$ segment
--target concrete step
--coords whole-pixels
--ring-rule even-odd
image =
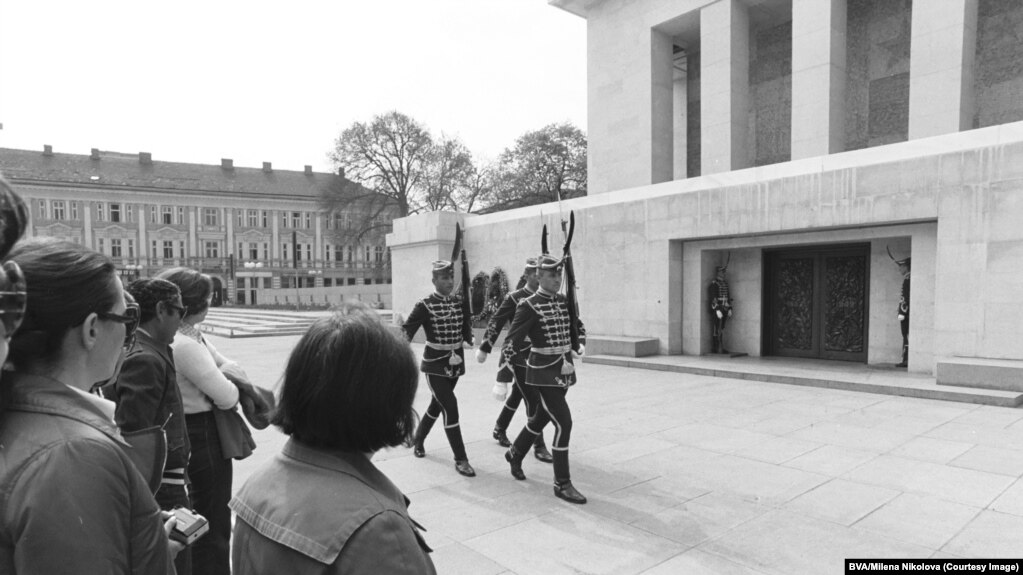
[[[1023,393],[1019,392],[937,384],[935,378],[927,375],[877,369],[859,364],[789,360],[777,361],[773,358],[750,358],[715,359],[690,356],[658,356],[635,358],[587,354],[582,361],[588,363],[756,381],[900,396],[943,400],[995,406],[1016,407],[1023,404]],[[827,369],[820,369],[823,363]]]
[[[655,338],[627,337],[623,336],[595,335],[587,334],[586,339],[586,351],[595,355],[603,355],[633,357],[644,357],[659,354],[659,340]]]
[[[1023,362],[1019,361],[979,358],[963,358],[957,357],[939,360],[936,369],[936,377],[938,385],[947,386],[955,386],[1023,392]]]

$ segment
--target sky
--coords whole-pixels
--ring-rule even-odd
[[[539,0],[291,0],[287,1],[181,0],[172,3],[149,0],[0,0],[0,147],[42,150],[47,143],[55,152],[88,154],[92,148],[128,153],[150,152],[154,160],[217,164],[230,157],[238,167],[259,167],[268,160],[275,169],[301,170],[307,163],[319,172],[333,169],[326,156],[340,133],[355,122],[369,122],[376,115],[397,109],[421,122],[435,135],[458,136],[479,159],[492,159],[524,133],[552,123],[570,122],[586,131],[585,20]]]

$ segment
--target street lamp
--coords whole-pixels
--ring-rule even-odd
[[[124,274],[123,274],[129,283],[134,280],[138,278],[143,267],[141,264],[125,264],[123,267]]]

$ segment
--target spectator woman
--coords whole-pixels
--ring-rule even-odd
[[[386,329],[371,310],[356,306],[314,323],[290,354],[272,423],[290,437],[279,455],[254,472],[230,504],[237,515],[234,529],[233,566],[241,574],[424,574],[435,573],[428,548],[408,512],[405,495],[370,461],[378,449],[411,444],[415,421],[412,406],[418,379],[417,364],[408,343]]]
[[[231,496],[233,473],[232,459],[223,450],[214,410],[233,410],[239,402],[239,389],[223,372],[241,372],[237,364],[224,357],[202,335],[197,327],[205,318],[212,299],[213,283],[209,276],[192,269],[178,267],[163,271],[156,276],[178,286],[185,311],[172,344],[177,380],[183,405],[191,453],[187,468],[193,509],[209,521],[209,532],[191,546],[193,575],[230,575],[230,550],[231,518],[228,506]]]
[[[132,341],[139,317],[137,307],[128,307],[113,262],[107,257],[74,243],[39,238],[17,244],[10,257],[23,270],[27,285],[27,304],[22,324],[11,339],[8,362],[12,369],[3,373],[0,388],[0,573],[90,574],[173,573],[167,530],[175,524],[164,519],[145,481],[125,451],[127,446],[113,422],[113,403],[88,393],[94,382],[111,378],[127,344]]]

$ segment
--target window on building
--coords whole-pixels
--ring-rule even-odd
[[[288,217],[288,213],[286,212],[281,212],[281,222],[280,224],[282,228],[287,228],[289,222]]]
[[[105,204],[101,202],[94,202],[94,211],[95,221],[99,222],[103,221],[107,221],[106,216]]]
[[[371,246],[367,245],[365,246],[364,247],[364,261],[367,262],[371,261]]]
[[[304,216],[304,228],[307,229],[311,229],[312,227],[311,212],[303,212]]]
[[[203,217],[204,225],[209,226],[215,226],[219,225],[218,210],[217,208],[203,208]]]
[[[338,262],[343,261],[343,246],[334,246],[334,255],[333,259]]]
[[[42,219],[47,219],[47,202],[44,198],[37,201],[37,218]]]
[[[113,257],[118,258],[122,256],[122,250],[121,239],[111,239],[110,244],[111,251],[110,254]]]
[[[306,260],[311,262],[313,261],[313,257],[312,253],[313,249],[313,245],[312,243],[308,243],[306,244],[305,245],[305,256]]]
[[[183,259],[186,257],[186,242],[184,241],[179,241],[179,257]]]
[[[158,210],[158,206],[152,204],[149,208],[149,223],[154,223],[154,224],[158,222],[157,217]]]
[[[110,203],[109,206],[109,217],[111,222],[121,222],[121,205],[116,203]]]
[[[263,244],[263,259],[268,261],[270,258],[269,245],[270,244],[266,242],[264,243]]]
[[[354,246],[350,245],[347,246],[347,262],[351,264],[354,260]]]
[[[154,259],[158,258],[158,243],[155,239],[151,243],[151,257]]]
[[[175,223],[182,226],[185,222],[185,206],[177,206],[175,212]]]
[[[247,210],[247,225],[250,227],[259,227],[259,210]]]
[[[351,277],[347,279],[347,284],[350,285],[355,285],[356,283],[356,278],[353,278]]]
[[[52,201],[52,215],[53,219],[58,220],[65,220],[65,201]]]
[[[383,263],[383,257],[384,251],[382,246],[376,246],[375,251],[375,262],[379,264],[379,263]]]
[[[245,224],[245,210],[236,210],[237,220],[237,226],[242,228]]]
[[[96,248],[98,252],[106,254],[106,248],[105,239],[103,238],[97,238],[97,246]]]
[[[206,258],[219,258],[219,242],[215,241],[204,241],[204,252]]]
[[[132,223],[135,222],[135,210],[133,205],[127,204],[124,207],[124,221]]]
[[[173,259],[173,241],[163,241],[163,258],[169,259]]]
[[[268,210],[261,210],[261,227],[265,228],[269,227],[269,223],[270,213]]]
[[[258,247],[259,247],[258,243],[252,242],[248,243],[249,249],[249,259],[254,260],[259,260],[259,252]]]
[[[296,229],[300,227],[301,223],[301,212],[291,212],[291,227]]]
[[[173,223],[173,208],[170,206],[162,206],[162,223],[169,225]]]
[[[78,206],[78,202],[74,201],[69,202],[70,206],[70,219],[76,221],[79,219]]]
[[[263,288],[266,289],[272,289],[272,278],[270,277],[264,277],[263,280]]]
[[[134,239],[127,239],[127,256],[132,259],[136,258],[135,251]]]

